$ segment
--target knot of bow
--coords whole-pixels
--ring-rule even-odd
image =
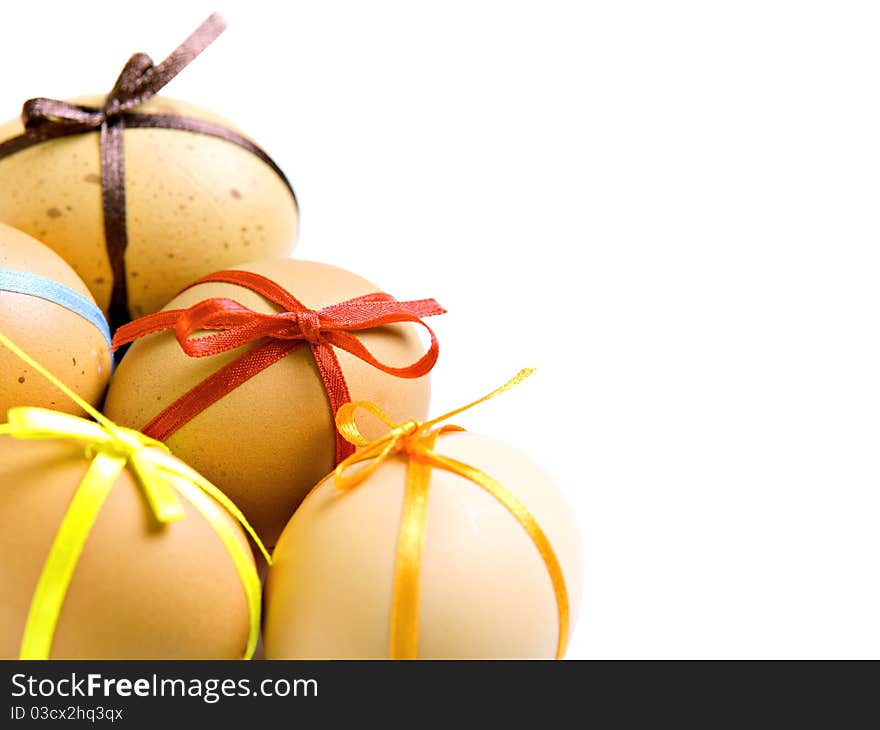
[[[0,332],[0,344],[42,375],[95,420],[91,420],[65,413],[37,407],[15,407],[8,410],[6,423],[0,423],[0,434],[23,440],[62,440],[82,444],[87,457],[92,459],[86,481],[92,476],[98,481],[112,484],[122,469],[129,465],[146,498],[150,508],[158,523],[165,524],[185,517],[183,507],[175,491],[190,491],[186,485],[194,486],[216,501],[239,522],[264,555],[269,558],[264,546],[238,508],[217,488],[188,466],[173,457],[165,444],[138,431],[120,426],[98,411]]]
[[[125,65],[114,86],[100,107],[94,108],[65,101],[47,98],[34,98],[25,102],[22,111],[22,120],[28,133],[38,137],[51,138],[99,129],[110,120],[138,106],[156,94],[223,32],[227,24],[219,14],[214,13],[198,28],[162,63],[155,65],[149,55],[142,53],[135,53]]]
[[[535,369],[524,369],[504,385],[476,401],[427,421],[408,420],[396,425],[378,405],[368,401],[349,402],[341,406],[336,415],[336,424],[338,431],[343,438],[359,450],[338,464],[334,472],[334,480],[337,488],[344,491],[351,490],[367,479],[386,459],[395,454],[405,453],[410,459],[471,477],[471,469],[438,454],[434,450],[433,445],[436,435],[465,430],[459,426],[441,423],[494,397],[516,386],[532,374]],[[389,430],[382,437],[371,441],[362,434],[356,420],[358,410],[367,411],[388,426]],[[364,467],[356,469],[351,468],[365,461],[371,462]]]
[[[174,329],[177,340],[186,354],[192,357],[203,357],[234,349],[255,342],[263,337],[284,340],[302,340],[314,345],[324,342],[325,334],[345,331],[347,325],[326,313],[307,309],[270,314],[256,312],[233,300],[225,298],[212,298],[200,302],[185,310],[180,310]],[[202,330],[220,330],[219,333],[198,338],[192,336]]]
[[[8,410],[8,420],[0,431],[17,439],[32,440],[65,440],[85,444],[87,456],[95,459],[91,468],[117,470],[129,464],[144,493],[156,520],[163,524],[182,518],[184,514],[180,501],[167,482],[174,472],[173,462],[167,458],[168,450],[165,445],[134,430],[122,427],[105,418],[97,422],[68,414],[36,407],[18,407]]]
[[[147,316],[120,328],[113,343],[118,347],[146,334],[173,328],[181,349],[190,357],[208,357],[254,343],[264,338],[279,340],[306,342],[314,348],[331,346],[344,350],[384,372],[404,377],[420,377],[431,370],[439,355],[439,345],[435,333],[420,317],[445,311],[433,300],[402,302],[386,294],[377,293],[363,296],[317,310],[308,309],[296,301],[285,302],[292,310],[274,314],[256,312],[234,300],[218,297],[204,300],[186,309],[168,310]],[[427,330],[432,344],[417,362],[402,367],[393,367],[380,362],[352,332],[403,322],[418,324]],[[204,330],[214,333],[201,336],[195,336]]]

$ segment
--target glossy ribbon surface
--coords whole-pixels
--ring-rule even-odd
[[[56,304],[80,316],[92,324],[101,332],[109,347],[112,346],[112,339],[107,321],[99,307],[90,299],[79,292],[54,280],[28,272],[0,268],[0,291],[4,291],[38,297]]]
[[[359,450],[337,466],[334,475],[335,487],[344,492],[362,485],[391,455],[402,454],[407,458],[407,471],[402,518],[397,542],[394,585],[392,599],[389,656],[393,659],[416,659],[418,654],[419,608],[421,558],[425,533],[430,474],[432,469],[442,469],[465,478],[491,495],[510,512],[528,534],[544,562],[556,600],[558,617],[558,635],[556,658],[561,659],[566,651],[570,624],[568,595],[562,569],[548,539],[530,512],[509,490],[483,471],[438,453],[434,449],[436,438],[446,433],[465,430],[457,426],[439,424],[514,387],[534,372],[527,368],[500,388],[474,402],[426,422],[410,421],[395,425],[377,405],[365,401],[345,404],[339,410],[336,417],[338,431]],[[355,420],[359,408],[369,412],[390,427],[389,433],[377,440],[369,442],[361,433]],[[363,462],[370,462],[356,469],[351,468]]]
[[[93,421],[41,408],[21,407],[9,409],[7,423],[0,425],[0,434],[23,440],[60,439],[82,444],[87,457],[92,459],[86,475],[76,491],[59,528],[42,569],[31,603],[20,649],[20,659],[49,659],[55,630],[67,591],[84,544],[105,500],[123,469],[130,467],[155,519],[162,525],[181,519],[185,514],[179,496],[191,503],[205,518],[222,541],[232,559],[245,591],[250,623],[248,643],[244,658],[252,657],[259,635],[261,587],[249,548],[241,543],[235,529],[222,516],[223,509],[241,524],[267,559],[268,554],[254,531],[234,504],[218,489],[196,472],[172,457],[164,445],[135,431],[118,426],[89,405],[0,332],[0,343],[45,377],[93,417]]]

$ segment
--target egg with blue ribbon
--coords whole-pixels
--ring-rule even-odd
[[[77,394],[92,405],[100,404],[111,373],[113,361],[109,328],[104,316],[77,273],[53,251],[34,238],[10,226],[0,224],[0,320],[3,330],[63,377]],[[79,407],[69,400],[59,398],[56,391],[25,364],[6,351],[0,351],[0,415],[17,406],[36,406],[81,414]]]

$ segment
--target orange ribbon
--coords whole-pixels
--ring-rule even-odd
[[[340,463],[335,469],[334,480],[337,489],[349,491],[363,483],[393,454],[405,454],[408,460],[403,511],[398,537],[391,614],[391,633],[389,654],[392,659],[416,659],[418,654],[420,576],[431,468],[441,469],[461,476],[485,490],[503,505],[526,531],[539,552],[548,572],[556,599],[559,625],[556,658],[561,660],[566,650],[570,625],[568,596],[562,569],[549,540],[527,508],[508,490],[482,470],[437,453],[434,449],[436,438],[442,434],[465,430],[459,426],[439,424],[514,387],[531,375],[533,369],[525,369],[503,386],[476,401],[431,420],[423,422],[412,420],[395,425],[380,407],[367,401],[345,403],[337,412],[336,422],[339,433],[359,450]],[[355,419],[358,409],[365,409],[389,426],[389,432],[377,440],[369,441],[361,434]],[[353,471],[352,466],[367,461],[371,463]]]

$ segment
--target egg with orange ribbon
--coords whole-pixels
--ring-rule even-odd
[[[107,395],[105,410],[112,419],[166,443],[174,452],[220,487],[242,510],[267,545],[273,544],[307,491],[354,449],[335,432],[334,414],[345,401],[373,399],[395,417],[426,416],[430,393],[429,372],[437,359],[438,343],[424,318],[444,312],[434,299],[400,301],[359,276],[326,263],[272,258],[203,277],[174,298],[162,311],[135,321],[116,331],[115,344],[134,342],[118,366]]]
[[[315,488],[292,517],[277,544],[265,587],[263,639],[267,659],[485,659],[562,657],[578,611],[583,571],[580,544],[572,512],[550,477],[523,452],[498,440],[437,424],[401,423],[373,444],[361,437],[354,410],[339,412],[345,429],[362,448]]]

